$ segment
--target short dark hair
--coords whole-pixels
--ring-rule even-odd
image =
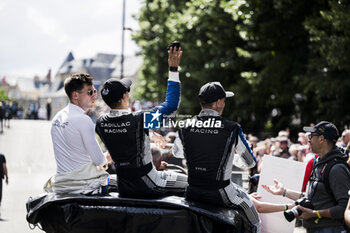
[[[119,101],[111,103],[106,104],[112,109],[115,109],[121,107],[122,102],[121,101],[120,99]]]
[[[336,144],[337,143],[333,141],[326,138],[325,138],[327,142],[327,143],[330,147],[334,147]]]
[[[65,91],[70,100],[74,91],[79,91],[83,89],[85,84],[88,85],[93,85],[93,79],[91,75],[82,73],[77,73],[73,74],[64,81],[64,85]]]
[[[200,106],[203,108],[212,108],[214,103],[215,102],[209,103],[201,103],[200,101]]]

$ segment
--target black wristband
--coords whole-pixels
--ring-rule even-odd
[[[173,72],[177,72],[178,71],[178,67],[174,67],[170,66],[169,69],[169,70]]]
[[[286,197],[287,191],[287,189],[285,188],[282,195],[284,197]]]

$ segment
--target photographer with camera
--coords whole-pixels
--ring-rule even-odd
[[[310,132],[309,138],[309,142],[311,146],[311,150],[319,156],[312,169],[311,177],[308,182],[308,188],[305,199],[303,193],[284,188],[283,184],[274,179],[275,186],[262,185],[267,191],[275,195],[280,195],[295,200],[300,199],[296,202],[297,206],[289,212],[284,213],[287,220],[291,221],[296,217],[303,219],[303,225],[307,230],[307,232],[325,233],[326,232],[346,232],[344,222],[344,213],[348,200],[348,195],[347,193],[350,188],[350,174],[348,166],[346,163],[348,157],[342,150],[334,145],[339,137],[338,131],[335,125],[327,121],[323,121],[312,127],[304,127],[304,132]]]

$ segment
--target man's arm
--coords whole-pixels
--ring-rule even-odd
[[[270,213],[284,211],[292,208],[295,206],[294,203],[282,204],[277,204],[268,202],[264,202],[257,200],[261,197],[256,194],[258,193],[253,193],[249,195],[249,196],[258,212],[259,213]]]
[[[329,180],[330,188],[337,203],[337,205],[333,207],[330,208],[330,214],[332,218],[343,218],[345,209],[346,209],[347,204],[348,200],[348,192],[347,192],[350,188],[350,176],[348,168],[343,164],[335,164],[332,168],[329,173]]]
[[[168,88],[167,86],[166,101],[156,106],[152,111],[156,112],[158,109],[160,113],[164,115],[168,115],[177,110],[179,105],[180,99],[180,86],[179,73],[178,71],[172,72],[174,71],[169,71]],[[171,46],[168,52],[168,63],[169,67],[174,67],[178,68],[181,59],[182,53],[181,49],[180,47],[177,51],[174,47],[174,50]]]
[[[234,158],[234,165],[240,168],[249,168],[254,167],[256,163],[256,159],[252,151],[249,146],[247,141],[244,136],[244,135],[240,126],[239,125],[237,142],[233,147],[231,153],[235,153]]]
[[[319,210],[314,210],[302,207],[303,206],[298,206],[298,210],[299,208],[302,212],[302,214],[298,217],[301,219],[318,218],[320,214],[321,218],[328,217],[326,218],[331,218],[330,209],[331,208]]]
[[[276,186],[265,185],[267,184],[262,184],[262,187],[267,191],[274,195],[281,195],[295,201],[301,197],[302,197],[303,193],[301,192],[299,192],[285,188],[284,185],[275,179],[274,181],[275,185]]]
[[[89,154],[91,159],[96,166],[103,166],[107,164],[107,160],[105,156],[103,154],[95,136],[95,128],[93,123],[91,119],[87,116],[86,117],[81,119],[80,126],[80,133],[86,149],[88,154]]]
[[[5,177],[5,181],[7,185],[8,184],[8,180],[9,176],[8,178],[8,172],[6,164],[6,162],[2,163],[2,164]]]

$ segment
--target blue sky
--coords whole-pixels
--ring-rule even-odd
[[[0,78],[7,75],[18,75],[28,77],[32,77],[35,75],[44,76],[50,67],[54,74],[65,58],[70,50],[76,58],[81,58],[90,57],[99,52],[121,54],[122,12],[123,0],[6,0],[0,0]],[[132,14],[137,14],[141,6],[141,0],[126,0],[126,21],[125,26],[134,29],[139,29],[138,22],[131,17]],[[125,46],[124,50],[126,55],[133,55],[137,50],[137,46],[131,39],[131,31],[125,31]]]

